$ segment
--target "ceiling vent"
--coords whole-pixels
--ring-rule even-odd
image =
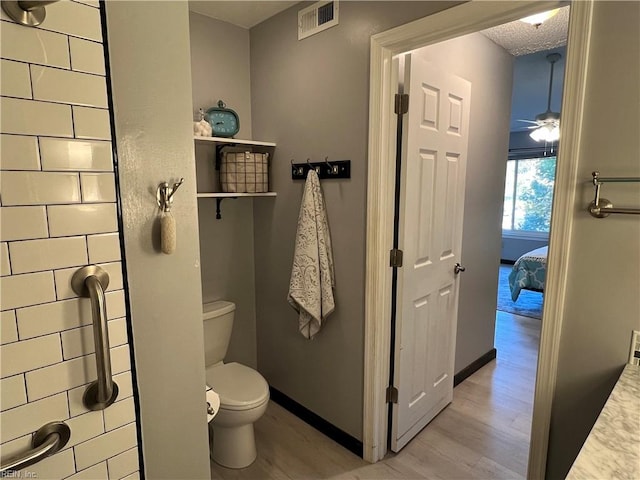
[[[339,11],[338,4],[338,0],[332,1],[320,1],[298,12],[298,39],[300,40],[325,30],[338,24],[338,15]]]

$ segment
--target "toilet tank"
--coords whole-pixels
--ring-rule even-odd
[[[203,305],[204,338],[205,358],[205,366],[210,366],[222,361],[226,355],[232,331],[235,309],[235,304],[227,301],[218,301],[209,303]]]

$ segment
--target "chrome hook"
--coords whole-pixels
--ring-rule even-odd
[[[184,182],[184,178],[181,178],[179,181],[174,183],[171,187],[168,182],[163,182],[158,185],[156,197],[159,208],[164,212],[170,212],[171,207],[173,202],[173,196],[177,190]]]

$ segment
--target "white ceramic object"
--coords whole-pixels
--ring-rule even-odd
[[[261,417],[266,410],[269,398],[269,391],[267,382],[257,371],[238,363],[233,362],[225,364],[223,360],[226,354],[231,334],[235,307],[234,303],[222,301],[204,305],[203,310],[206,374],[206,382],[220,397],[220,406],[216,415],[210,423],[213,436],[211,447],[211,458],[216,462],[228,468],[243,468],[252,464],[257,455],[253,423]]]

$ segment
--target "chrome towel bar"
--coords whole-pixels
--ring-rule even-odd
[[[592,173],[592,180],[595,190],[594,200],[588,205],[588,210],[591,215],[596,218],[604,218],[612,214],[640,214],[640,208],[615,208],[609,200],[600,196],[601,187],[603,183],[619,183],[640,182],[640,177],[600,177],[600,174],[597,170]]]
[[[54,454],[63,448],[68,443],[70,436],[70,428],[63,422],[51,422],[41,427],[35,434],[32,440],[32,449],[24,453],[16,455],[2,462],[0,469],[0,478],[21,478],[13,473],[36,463]]]
[[[114,402],[118,395],[118,387],[112,378],[111,362],[105,299],[104,291],[109,283],[109,276],[105,270],[95,265],[83,267],[75,272],[71,280],[71,286],[78,295],[91,298],[91,307],[97,371],[97,380],[90,384],[83,397],[83,403],[89,410],[101,410],[106,408]]]

